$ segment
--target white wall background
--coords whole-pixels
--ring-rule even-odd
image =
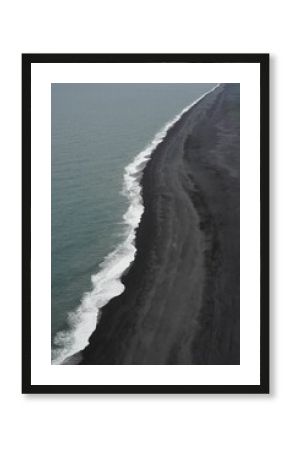
[[[289,133],[289,45],[287,2],[282,0],[258,2],[246,0],[239,3],[227,0],[194,2],[193,0],[165,1],[148,0],[143,2],[125,0],[87,1],[11,1],[1,4],[0,42],[1,50],[0,90],[1,158],[0,170],[1,220],[0,246],[1,302],[0,328],[1,356],[1,421],[0,446],[6,449],[85,449],[94,447],[103,449],[198,448],[203,449],[288,448],[289,444],[289,337],[290,297],[288,288],[289,268],[288,258],[290,221],[289,204],[289,168],[290,164]],[[266,396],[63,396],[23,396],[20,392],[20,299],[21,295],[20,258],[21,91],[21,52],[271,52],[271,132],[272,212],[271,216],[272,236],[271,253],[272,281],[271,396]]]

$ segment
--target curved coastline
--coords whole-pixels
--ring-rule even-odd
[[[135,240],[136,231],[144,210],[141,181],[144,169],[152,153],[163,140],[168,132],[183,115],[209,93],[215,90],[218,84],[209,91],[200,96],[164,125],[156,134],[151,142],[125,167],[122,194],[128,199],[128,208],[123,217],[122,223],[125,228],[123,239],[112,252],[108,254],[99,266],[100,270],[95,274],[91,276],[92,286],[91,290],[83,294],[79,307],[68,314],[66,329],[58,332],[54,339],[55,348],[52,353],[52,364],[78,364],[82,358],[82,350],[86,347],[98,321],[100,309],[113,298],[121,294],[125,288],[122,278],[129,270],[134,260],[136,251]]]
[[[219,85],[191,108],[167,131],[166,136],[157,146],[144,169],[141,182],[144,210],[136,235],[135,244],[137,250],[134,261],[120,280],[126,289],[102,308],[98,325],[89,340],[89,345],[82,351],[82,365],[93,364],[239,364],[240,358],[239,335],[239,117],[239,85]]]

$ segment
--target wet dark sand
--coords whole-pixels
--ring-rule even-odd
[[[220,86],[187,112],[182,118],[168,133],[164,141],[158,146],[144,171],[142,182],[145,211],[136,235],[137,254],[135,260],[127,274],[122,278],[126,288],[122,295],[113,299],[102,309],[101,318],[87,348],[83,352],[83,364],[240,364],[240,243],[239,116],[239,84],[228,84]]]

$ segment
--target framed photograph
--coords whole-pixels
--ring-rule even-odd
[[[23,222],[22,389],[25,393],[269,393],[269,54],[22,54],[22,68]]]

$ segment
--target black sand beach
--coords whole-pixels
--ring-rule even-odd
[[[240,364],[240,185],[239,168],[240,154],[239,131],[239,85],[235,84],[221,85],[189,110],[169,131],[163,142],[158,145],[144,171],[142,181],[145,211],[136,234],[136,259],[123,279],[126,288],[123,294],[111,300],[102,310],[100,320],[87,348],[82,352],[83,358],[80,364]]]

